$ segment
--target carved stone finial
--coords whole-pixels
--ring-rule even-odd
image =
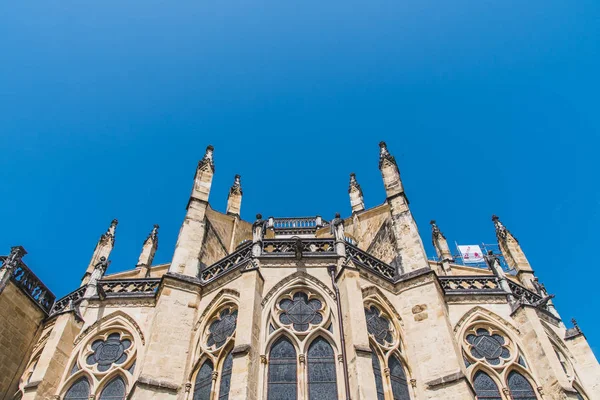
[[[574,328],[578,330],[579,331],[581,331],[575,318],[572,318],[571,322],[572,322]]]
[[[514,241],[518,243],[518,241],[502,223],[497,215],[492,215],[492,220],[494,224],[496,231],[496,233],[498,240],[506,240],[509,234],[511,238],[515,240]]]
[[[362,192],[361,188],[356,179],[356,175],[355,173],[351,173],[350,176],[349,188],[349,192],[354,191],[352,190],[357,190]]]
[[[241,176],[238,174],[236,174],[234,178],[234,182],[231,187],[230,190],[230,194],[237,194],[241,195],[243,194],[241,186]]]
[[[154,223],[152,231],[149,234],[144,243],[145,244],[151,241],[157,242],[158,238],[158,233],[159,225]]]
[[[101,235],[100,240],[102,242],[110,241],[114,243],[116,231],[116,228],[118,224],[118,220],[117,219],[113,219],[107,230],[104,234]]]
[[[445,237],[437,225],[435,220],[431,220],[430,223],[432,227],[432,234],[434,239],[436,239],[440,237],[444,239],[445,239]]]
[[[382,140],[379,144],[380,149],[380,153],[379,168],[383,166],[384,162],[388,162],[396,166],[397,166],[394,156],[391,155],[388,150],[385,142],[383,141]]]
[[[198,167],[200,169],[207,167],[210,167],[214,172],[214,163],[213,156],[214,148],[212,145],[208,145],[206,149],[205,154],[202,160],[199,162]]]
[[[8,257],[5,259],[4,264],[5,267],[11,269],[17,266],[18,264],[21,260],[23,256],[27,254],[27,251],[21,246],[13,246],[12,248],[11,246],[11,251]]]

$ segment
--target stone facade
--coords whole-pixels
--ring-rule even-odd
[[[433,221],[432,239],[438,256],[436,261],[428,260],[418,228],[412,216],[395,159],[382,142],[379,162],[387,197],[383,205],[365,210],[362,190],[352,173],[349,194],[353,215],[328,221],[321,218],[272,218],[250,222],[241,220],[242,193],[240,176],[236,176],[228,198],[227,213],[216,212],[208,202],[214,171],[213,148],[209,146],[197,169],[193,188],[171,264],[151,266],[158,243],[158,225],[149,234],[136,267],[122,273],[105,274],[115,237],[116,220],[102,236],[79,289],[61,299],[42,302],[9,277],[17,252],[3,259],[0,301],[0,399],[84,399],[263,400],[292,399],[311,400],[476,399],[600,399],[600,366],[578,326],[567,328],[535,274],[515,237],[494,217],[501,254],[489,254],[486,269],[455,264],[443,234]],[[506,274],[497,259],[501,256],[518,273]]]

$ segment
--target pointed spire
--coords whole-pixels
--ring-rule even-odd
[[[113,219],[106,232],[102,234],[97,244],[92,257],[82,280],[82,286],[88,283],[89,279],[95,268],[102,258],[108,259],[113,249],[115,243],[116,229],[118,223],[118,219]]]
[[[435,220],[431,220],[430,223],[432,227],[432,241],[439,261],[444,262],[453,262],[454,260],[450,251],[446,238],[437,225]]]
[[[169,271],[176,273],[194,277],[198,275],[200,267],[200,260],[205,232],[205,224],[206,212],[208,205],[208,201],[215,169],[213,156],[214,148],[210,144],[206,149],[205,155],[199,163],[195,175],[193,188],[186,209],[186,215],[180,230]]]
[[[364,202],[363,194],[361,188],[356,179],[355,172],[350,174],[349,192],[352,211],[354,213],[362,211],[365,209]]]
[[[137,267],[140,268],[140,277],[147,277],[158,246],[158,233],[159,225],[155,224],[152,230],[144,242],[141,253],[138,260]]]
[[[534,288],[533,281],[534,278],[533,271],[518,241],[511,233],[501,222],[498,216],[493,215],[492,220],[494,224],[499,247],[509,267],[515,269],[517,272],[517,277],[530,289]]]
[[[242,196],[243,194],[241,186],[241,178],[239,174],[234,176],[234,182],[230,189],[227,202],[227,206],[226,213],[233,215],[240,215]]]
[[[213,177],[215,169],[213,157],[214,147],[210,144],[206,149],[204,157],[199,161],[194,180],[194,186],[192,191],[191,198],[205,202],[208,202]]]
[[[388,199],[400,194],[404,195],[404,191],[398,167],[395,159],[389,152],[385,142],[381,141],[379,144],[380,149],[379,166],[383,179],[387,197]]]

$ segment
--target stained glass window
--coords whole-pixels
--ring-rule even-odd
[[[82,377],[73,384],[66,393],[64,399],[67,400],[88,400],[90,395],[90,386],[88,381],[86,378]]]
[[[471,346],[471,355],[478,359],[485,359],[490,365],[500,365],[501,359],[506,359],[510,358],[510,351],[505,345],[505,340],[501,335],[495,334],[490,335],[489,331],[483,327],[476,330],[476,334],[471,334],[467,335],[466,340]]]
[[[320,337],[313,341],[308,350],[308,378],[309,400],[334,400],[338,398],[337,393],[336,373],[334,352],[330,344],[324,338]]]
[[[213,366],[212,361],[208,360],[203,363],[196,377],[194,388],[193,396],[193,400],[210,400],[211,391],[212,385],[212,380]]]
[[[108,336],[106,340],[97,340],[92,343],[92,347],[93,353],[87,357],[86,361],[88,365],[92,365],[97,364],[98,371],[102,372],[106,371],[114,364],[123,364],[127,359],[127,355],[125,352],[131,345],[131,341],[127,339],[120,340],[121,335],[118,333],[113,333]]]
[[[207,344],[209,346],[216,345],[216,348],[221,347],[234,332],[236,328],[238,311],[236,310],[232,311],[229,309],[224,309],[219,315],[219,319],[213,322],[209,327],[209,332]]]
[[[508,387],[511,393],[513,399],[517,400],[536,400],[537,398],[533,389],[531,385],[527,379],[522,375],[515,371],[511,371],[508,376]]]
[[[296,292],[292,299],[284,299],[280,301],[279,306],[283,311],[279,318],[281,323],[285,325],[292,325],[295,330],[300,332],[307,331],[310,324],[316,325],[322,322],[323,318],[320,312],[317,312],[322,308],[322,304],[320,300],[313,298],[309,300],[308,295],[302,292]]]
[[[473,383],[476,394],[478,400],[502,400],[498,388],[496,384],[489,375],[482,371],[477,371],[474,377]]]
[[[381,314],[381,313],[374,305],[369,308],[365,308],[365,314],[367,323],[367,327],[368,333],[372,335],[379,344],[384,345],[386,342],[390,345],[393,341],[391,326],[391,324],[389,320]]]
[[[225,360],[222,369],[220,382],[219,395],[219,400],[229,400],[229,394],[231,382],[231,378],[233,361],[233,357],[231,351],[230,351],[225,358]]]
[[[297,399],[297,369],[296,350],[287,338],[283,337],[275,342],[271,349],[269,356],[268,389],[268,400],[293,400]]]
[[[125,396],[125,383],[121,377],[117,377],[108,383],[104,389],[103,389],[99,400],[124,400]]]
[[[374,373],[376,387],[377,395],[377,400],[385,400],[381,370],[380,363],[377,355],[375,350],[371,347],[372,357],[372,365]]]
[[[410,400],[407,379],[402,364],[396,356],[392,356],[389,361],[390,377],[392,387],[393,399],[396,400]]]

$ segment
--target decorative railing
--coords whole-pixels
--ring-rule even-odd
[[[390,280],[394,281],[397,277],[397,273],[395,268],[370,255],[357,247],[349,243],[346,243],[346,253],[353,261],[361,266],[378,274]]]
[[[67,309],[70,304],[75,304],[83,298],[88,285],[85,285],[68,294],[55,302],[50,311],[50,316],[61,312]]]
[[[518,299],[526,300],[525,301],[530,304],[534,304],[542,299],[542,297],[535,293],[509,280],[508,283],[513,295]]]
[[[328,222],[319,217],[296,217],[292,218],[273,218],[273,228],[277,234],[290,235],[312,234],[319,228],[328,225]]]
[[[139,296],[154,296],[156,293],[160,284],[161,278],[140,278],[136,279],[114,279],[98,280],[98,291],[99,295],[104,295],[107,297],[132,296],[130,297]]]
[[[46,313],[49,313],[55,300],[55,296],[41,281],[22,261],[19,261],[12,271],[11,280],[30,298]],[[1,257],[0,261],[2,264],[7,257]]]
[[[498,278],[494,276],[440,276],[438,278],[443,289],[446,294],[507,294],[502,289],[499,284]]]
[[[299,239],[301,238],[295,239],[292,238],[288,239],[268,239],[263,241],[262,251],[262,255],[292,255],[300,253],[303,256],[308,256],[328,254],[335,254],[335,241],[332,239]]]
[[[206,283],[213,280],[234,269],[241,265],[242,263],[251,258],[252,252],[252,242],[246,242],[234,252],[216,263],[206,267],[200,273],[200,278],[202,282]]]

